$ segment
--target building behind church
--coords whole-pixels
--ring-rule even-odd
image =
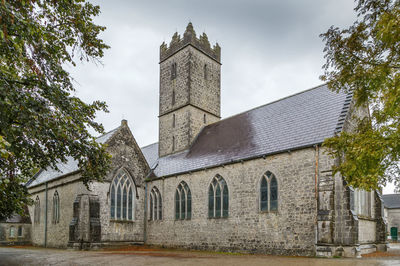
[[[308,256],[355,256],[385,248],[386,225],[383,216],[382,200],[379,193],[355,190],[348,186],[339,174],[333,175],[332,167],[337,161],[328,156],[321,144],[327,138],[354,129],[354,118],[368,115],[368,108],[355,108],[351,93],[335,93],[322,85],[228,118],[221,119],[221,49],[218,44],[211,46],[205,33],[197,37],[191,22],[182,37],[176,32],[168,46],[165,42],[160,46],[159,141],[140,149],[125,119],[121,126],[98,138],[98,142],[106,144],[108,152],[112,155],[112,169],[105,178],[105,183],[93,182],[88,191],[82,183],[77,163],[72,158],[65,164],[59,164],[60,171],[49,169],[40,171],[27,185],[35,204],[29,208],[32,219],[32,243],[43,246],[81,249],[98,248],[111,245],[136,243],[193,249]]]
[[[399,242],[400,240],[400,205],[400,194],[388,194],[382,196],[384,203],[384,215],[385,219],[387,222],[387,231],[388,239],[392,242]]]

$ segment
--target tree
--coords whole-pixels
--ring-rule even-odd
[[[94,120],[97,111],[107,111],[106,103],[97,101],[88,105],[73,95],[74,89],[72,76],[64,69],[68,65],[75,66],[77,61],[89,61],[98,62],[108,47],[98,36],[106,28],[95,24],[92,19],[100,13],[100,8],[82,0],[59,0],[55,1],[37,0],[16,0],[12,1],[2,0],[0,4],[0,219],[10,216],[14,212],[22,213],[24,205],[30,202],[27,191],[23,184],[31,177],[34,169],[53,167],[57,169],[57,163],[66,162],[68,157],[76,159],[82,172],[82,179],[86,187],[91,180],[101,181],[109,166],[110,158],[103,145],[97,144],[89,129],[99,133],[103,132],[103,126]]]
[[[339,135],[325,141],[324,146],[328,148],[330,154],[339,157],[339,163],[334,168],[334,172],[340,172],[351,186],[367,190],[376,189],[383,186],[388,182],[394,181],[396,188],[400,190],[400,171],[399,167],[400,151],[400,0],[357,0],[355,10],[359,18],[348,29],[341,29],[332,26],[327,32],[321,35],[326,45],[324,50],[326,61],[323,67],[325,73],[321,78],[326,81],[331,89],[337,91],[353,91],[355,107],[368,106],[370,115],[366,117],[354,118],[357,126],[353,132],[343,132]]]

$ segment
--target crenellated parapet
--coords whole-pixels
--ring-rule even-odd
[[[180,50],[188,45],[191,45],[204,53],[215,60],[220,63],[221,53],[221,49],[217,42],[212,48],[206,34],[204,33],[197,38],[191,21],[186,28],[184,33],[183,38],[176,32],[173,36],[169,46],[164,42],[160,45],[160,62],[162,62]]]

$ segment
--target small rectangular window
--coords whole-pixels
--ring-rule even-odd
[[[176,116],[174,113],[173,116],[172,127],[175,128],[176,122]]]
[[[19,226],[18,229],[18,237],[22,237],[22,226]]]
[[[171,80],[175,79],[177,76],[177,65],[175,61],[173,64],[172,62],[171,69]]]

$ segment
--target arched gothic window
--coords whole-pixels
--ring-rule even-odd
[[[263,176],[261,180],[260,191],[260,210],[263,211],[274,211],[278,210],[278,185],[277,180],[274,174],[273,174],[269,171],[267,171]]]
[[[37,195],[34,205],[34,223],[36,224],[40,224],[40,201],[38,196]]]
[[[191,192],[186,182],[182,181],[178,186],[176,190],[175,197],[175,219],[179,220],[179,219],[183,220],[184,219],[191,219]]]
[[[205,64],[204,67],[204,79],[206,79],[207,81],[208,76],[208,72],[207,74],[208,70],[207,64]]]
[[[111,219],[116,220],[134,220],[135,215],[135,186],[133,181],[129,175],[124,171],[120,171],[114,178],[111,184],[110,193],[110,198],[111,202],[110,207],[110,215]]]
[[[60,213],[60,202],[59,195],[57,191],[56,190],[53,196],[53,215],[52,220],[54,224],[59,223]]]
[[[161,220],[162,218],[162,198],[160,193],[157,187],[153,187],[150,194],[150,220]]]
[[[228,217],[229,203],[229,197],[228,188],[225,180],[221,176],[217,175],[213,179],[209,187],[209,202],[208,206],[209,214],[209,218],[213,218]]]

